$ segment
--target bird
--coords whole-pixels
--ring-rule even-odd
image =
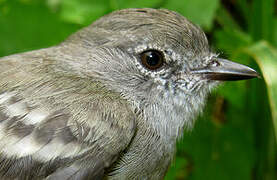
[[[78,31],[59,44],[51,47],[7,56],[0,58],[0,179],[35,180],[39,179],[52,180],[137,179],[163,179],[172,162],[176,149],[176,143],[185,131],[192,129],[196,118],[203,111],[208,94],[223,81],[228,81],[248,79],[259,77],[258,73],[249,67],[221,58],[211,50],[205,34],[200,28],[181,15],[171,10],[145,8],[139,9],[134,8],[114,11],[100,18],[87,27]]]

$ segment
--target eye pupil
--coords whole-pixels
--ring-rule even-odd
[[[160,58],[158,54],[154,52],[150,52],[152,51],[148,52],[146,57],[147,59],[147,63],[151,66],[156,66],[158,64],[160,60],[159,61]]]
[[[143,52],[141,55],[141,61],[142,65],[143,65],[147,68],[151,70],[155,70],[159,68],[163,65],[164,59],[162,53],[158,51],[154,50],[150,50]]]

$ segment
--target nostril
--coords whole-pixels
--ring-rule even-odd
[[[220,66],[220,65],[219,61],[215,60],[212,60],[209,64],[209,66],[216,67]]]

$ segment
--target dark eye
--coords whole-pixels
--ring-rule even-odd
[[[155,70],[158,69],[163,66],[164,62],[164,57],[162,53],[156,50],[149,50],[147,51],[143,51],[145,52],[141,53],[141,57],[140,55],[142,65],[151,70]]]

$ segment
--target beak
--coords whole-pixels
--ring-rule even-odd
[[[260,77],[258,73],[254,70],[244,65],[240,64],[224,59],[222,59],[218,58],[217,60],[218,64],[214,66],[209,66],[204,68],[192,70],[193,75],[194,74],[202,74],[205,78],[209,80],[228,81],[240,80],[249,79],[253,78]]]

